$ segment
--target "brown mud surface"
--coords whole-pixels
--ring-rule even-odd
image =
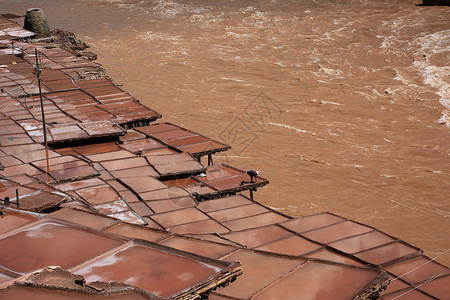
[[[77,38],[73,32],[57,29],[50,31],[54,39],[53,43],[68,51],[77,56],[82,57],[88,60],[96,60],[98,55],[90,51],[86,51],[90,46],[84,42]]]

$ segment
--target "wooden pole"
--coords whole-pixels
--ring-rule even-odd
[[[19,193],[17,188],[16,190],[16,203],[15,203],[17,207],[18,209],[20,205],[19,200]]]
[[[40,73],[41,71],[38,58],[38,51],[39,50],[35,49],[36,62],[35,66],[34,66],[38,82],[39,94],[40,98],[41,110],[43,126],[44,142],[46,149],[48,149],[47,135],[45,117],[44,108],[42,95],[41,82]]]
[[[51,180],[49,172],[49,158],[48,147],[47,132],[46,128],[45,115],[43,101],[41,83],[41,79],[40,74],[41,72],[38,53],[37,49],[35,49],[36,62],[35,66],[35,70],[38,82],[39,93],[41,108],[42,119],[43,125],[44,142],[45,146],[47,165],[47,171],[48,181],[50,181]]]

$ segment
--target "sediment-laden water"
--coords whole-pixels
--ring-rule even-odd
[[[450,7],[420,7],[421,0],[372,0],[340,1],[332,0],[212,1],[62,0],[58,1],[0,0],[1,13],[24,14],[29,7],[43,7],[51,27],[73,31],[90,45],[111,77],[144,103],[164,115],[163,121],[172,122],[231,144],[234,149],[216,158],[216,162],[224,162],[243,169],[258,169],[272,184],[256,193],[256,199],[282,212],[297,216],[329,211],[371,225],[424,249],[429,256],[450,266],[449,132],[450,128]]]

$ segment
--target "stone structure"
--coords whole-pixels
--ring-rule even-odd
[[[51,34],[47,20],[42,9],[38,8],[30,8],[25,15],[24,28],[35,33],[36,34],[36,38],[47,38],[51,36]]]

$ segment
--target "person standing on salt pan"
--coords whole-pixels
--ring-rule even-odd
[[[254,182],[253,179],[253,178],[258,176],[260,173],[260,171],[248,170],[247,173],[250,177],[251,181],[249,182]]]

